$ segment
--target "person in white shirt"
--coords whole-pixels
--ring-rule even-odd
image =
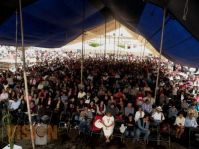
[[[145,87],[144,86],[144,91],[145,93],[150,92],[151,92],[151,89],[148,85],[147,83]]]
[[[78,99],[80,99],[86,96],[86,93],[81,89],[78,94]]]
[[[43,89],[44,85],[43,87],[43,82],[40,82],[38,85],[37,89],[39,90]]]
[[[8,85],[13,86],[14,84],[13,78],[10,76],[7,78]]]
[[[160,124],[163,120],[165,120],[164,114],[162,113],[162,109],[159,105],[156,109],[156,110],[152,115],[152,117],[154,121],[154,125],[156,125],[156,126]]]
[[[177,116],[174,124],[176,127],[176,138],[180,139],[183,133],[184,133],[185,123],[185,119],[183,115],[183,113],[179,113],[179,116]]]
[[[5,90],[9,87],[9,84],[5,84],[3,85]]]
[[[108,111],[104,117],[103,115],[102,122],[104,126],[103,127],[103,131],[106,138],[106,142],[110,142],[110,137],[113,133],[115,122],[114,118],[110,112],[109,113]]]
[[[136,123],[140,118],[143,118],[145,114],[141,106],[140,106],[138,110],[135,114],[135,118],[134,119]]]
[[[92,82],[93,81],[93,77],[90,73],[87,78],[89,80]]]
[[[1,94],[0,97],[0,102],[3,101],[7,100],[8,98],[8,93],[4,90],[6,89],[3,89]]]
[[[172,89],[172,95],[175,97],[177,97],[178,88],[175,84]]]
[[[88,92],[86,96],[85,103],[86,104],[90,104],[91,98],[91,93]]]

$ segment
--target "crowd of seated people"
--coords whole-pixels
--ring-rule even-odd
[[[33,124],[41,123],[43,116],[47,115],[51,116],[51,123],[57,125],[59,124],[61,114],[67,115],[72,119],[77,122],[76,124],[80,131],[84,133],[89,131],[89,126],[93,118],[97,115],[102,117],[101,121],[104,134],[107,142],[109,142],[114,130],[115,121],[122,121],[126,127],[124,134],[128,137],[134,137],[139,141],[140,135],[144,133],[144,140],[146,144],[150,133],[150,125],[157,126],[161,124],[164,120],[168,120],[176,129],[176,138],[181,138],[186,127],[198,127],[197,123],[199,108],[199,94],[198,90],[199,84],[199,77],[190,74],[185,78],[178,74],[185,73],[181,66],[176,67],[171,71],[167,66],[167,62],[162,62],[160,73],[160,82],[157,89],[157,99],[154,98],[158,60],[156,59],[148,59],[142,60],[136,59],[131,61],[125,60],[102,60],[89,58],[84,60],[83,79],[83,84],[80,80],[80,60],[62,60],[56,59],[50,63],[46,62],[42,64],[33,66],[28,68],[28,84],[30,108]],[[27,115],[27,104],[24,93],[23,71],[19,69],[16,73],[5,71],[0,73],[0,108],[2,109],[5,105],[9,105],[8,107],[14,117],[18,114],[24,114],[18,118],[25,120]]]

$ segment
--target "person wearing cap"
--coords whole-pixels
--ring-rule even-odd
[[[102,130],[103,128],[104,135],[106,139],[107,144],[109,141],[110,143],[110,137],[113,133],[115,122],[114,118],[111,113],[112,112],[107,111],[105,116],[102,117],[102,122],[103,126]]]
[[[192,128],[196,128],[198,126],[195,116],[194,118],[194,113],[190,112],[186,118],[185,121],[185,127]]]
[[[152,115],[152,119],[153,117],[154,123],[155,125],[159,125],[164,119],[165,121],[164,113],[163,115],[162,109],[159,105],[156,109],[156,110]]]

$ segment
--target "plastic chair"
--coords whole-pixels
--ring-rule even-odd
[[[69,131],[74,130],[78,130],[79,120],[76,119],[76,118],[78,115],[74,113],[73,113],[70,118],[69,123],[70,124],[69,127]]]
[[[101,134],[101,129],[96,127],[95,124],[96,121],[98,120],[102,120],[102,116],[98,115],[96,115],[92,121],[91,123],[90,132],[91,136],[94,134]]]
[[[115,125],[113,133],[113,137],[117,137],[121,139],[121,143],[122,141],[123,143],[124,133],[121,133],[120,130],[121,125],[125,122],[122,121],[115,121]]]
[[[68,133],[70,125],[69,119],[69,116],[63,113],[61,113],[60,116],[59,125],[59,129],[66,129]]]
[[[169,144],[169,148],[170,148],[171,142],[171,137],[170,139],[171,133],[171,126],[167,123],[162,123],[160,126],[159,137],[159,141],[163,142],[167,142]]]

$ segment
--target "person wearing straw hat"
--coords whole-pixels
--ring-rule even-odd
[[[192,128],[196,128],[198,126],[195,116],[194,118],[194,114],[191,110],[189,114],[188,112],[188,115],[185,120],[185,127]]]
[[[198,118],[198,111],[196,109],[196,105],[192,104],[188,110],[188,114],[190,113],[194,113],[193,114],[196,119]]]
[[[164,119],[165,121],[165,119],[164,115],[162,111],[163,111],[161,107],[162,106],[158,106],[157,108],[156,106],[156,110],[152,115],[152,119],[153,117],[154,123],[155,125],[159,125]]]

